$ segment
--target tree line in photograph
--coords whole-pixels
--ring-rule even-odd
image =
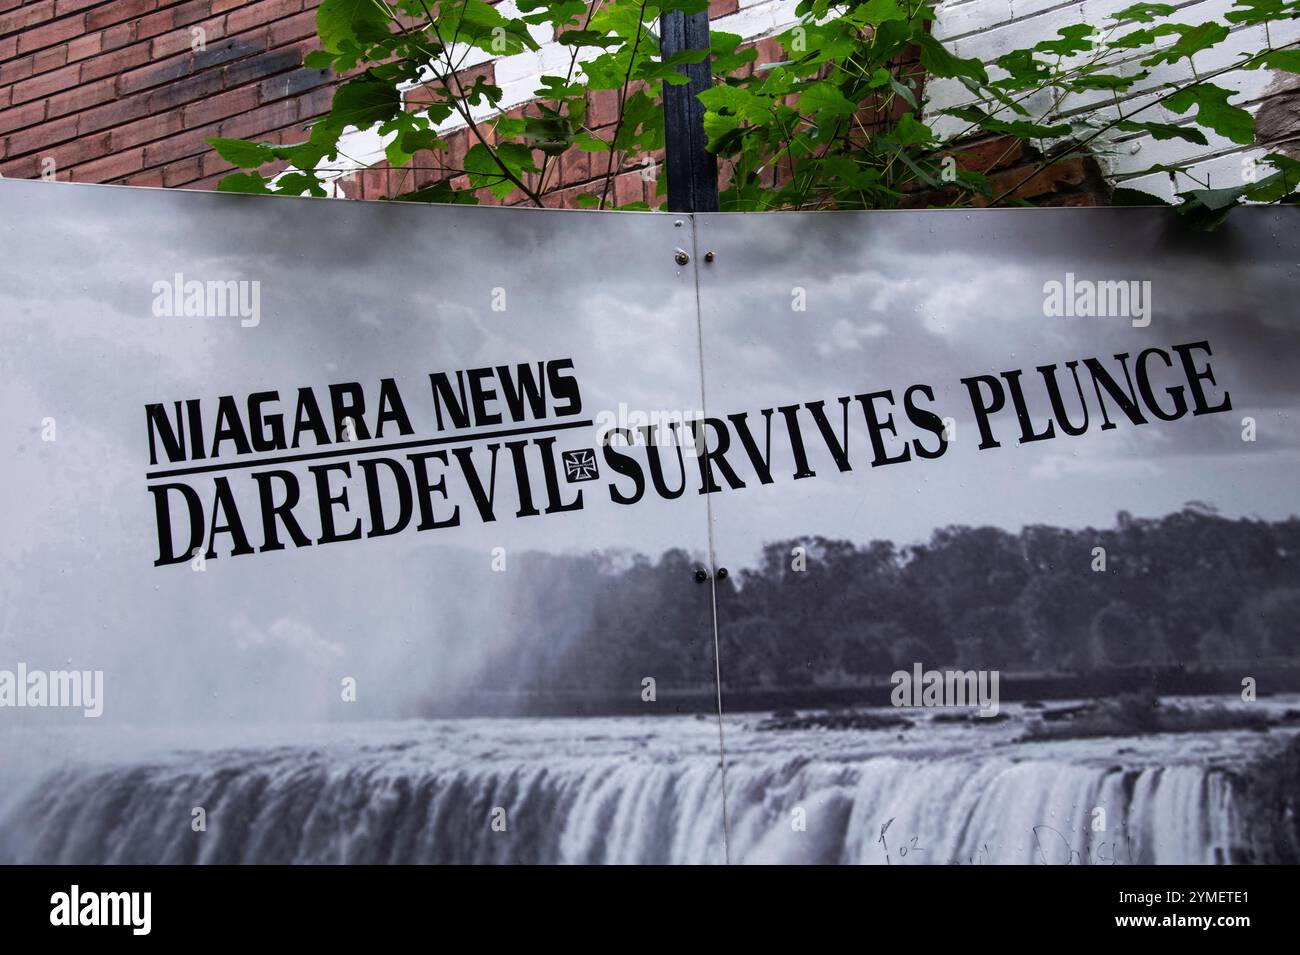
[[[863,544],[817,537],[768,543],[756,565],[718,579],[718,639],[723,685],[732,688],[838,686],[886,681],[892,671],[913,666],[994,669],[1015,673],[1078,674],[1138,665],[1216,668],[1250,661],[1300,659],[1300,520],[1225,519],[1203,505],[1193,504],[1159,519],[1135,518],[1121,511],[1113,528],[1070,529],[1033,524],[1016,533],[993,527],[937,528],[926,543],[904,546],[880,539]],[[693,582],[701,563],[683,550],[669,550],[655,560],[639,554],[527,555],[512,596],[511,614],[524,628],[508,651],[486,669],[484,688],[619,692],[652,676],[658,686],[699,687],[713,682],[713,616],[708,586]]]

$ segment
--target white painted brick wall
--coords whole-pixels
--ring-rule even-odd
[[[1053,36],[1062,27],[1085,21],[1105,29],[1115,13],[1131,5],[1131,0],[950,0],[939,7],[934,32],[964,57],[977,56],[988,65],[1009,50],[1027,47]],[[1243,147],[1209,134],[1207,147],[1177,140],[1157,141],[1148,136],[1127,134],[1098,145],[1102,164],[1112,180],[1165,197],[1198,184],[1180,173],[1176,183],[1164,172],[1134,178],[1134,174],[1158,164],[1193,163],[1192,175],[1215,188],[1240,184],[1244,157],[1260,158],[1269,148]],[[1276,74],[1266,71],[1234,71],[1214,77],[1214,83],[1242,94],[1232,101],[1255,113],[1262,99],[1276,92]],[[1263,27],[1236,28],[1229,40],[1195,59],[1202,78],[1235,62],[1241,53],[1260,47],[1264,41]],[[931,80],[927,85],[929,117],[942,134],[965,128],[959,121],[933,115],[938,110],[970,101],[970,93],[956,80]],[[1191,80],[1191,71],[1186,62],[1158,67],[1119,99],[1125,114],[1153,98],[1153,92],[1166,84]],[[1114,116],[1116,107],[1110,93],[1100,92],[1067,97],[1050,118],[1076,120]],[[1181,0],[1176,20],[1192,24],[1218,18],[1231,6],[1231,0]],[[1274,46],[1300,41],[1300,21],[1270,26]],[[1188,118],[1156,106],[1138,115],[1137,119],[1184,124]],[[1142,68],[1136,57],[1115,72],[1134,73]],[[1032,105],[1048,110],[1052,104],[1045,97]],[[994,78],[1000,73],[994,66],[989,72]]]

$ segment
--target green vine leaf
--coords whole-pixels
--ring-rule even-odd
[[[1208,146],[1208,141],[1203,132],[1193,127],[1153,122],[1122,121],[1116,125],[1116,129],[1122,132],[1128,132],[1147,133],[1157,140],[1166,140],[1179,139],[1203,146]]]
[[[335,53],[343,52],[349,45],[362,46],[387,39],[389,32],[389,16],[376,0],[323,0],[317,11],[317,30],[325,50]]]
[[[1197,109],[1195,118],[1198,123],[1235,143],[1246,145],[1252,144],[1254,139],[1254,119],[1248,111],[1227,102],[1234,92],[1209,83],[1200,83],[1180,90],[1164,100],[1164,105],[1175,113],[1186,114],[1194,105]]]
[[[234,166],[246,169],[255,169],[271,162],[276,158],[272,144],[263,142],[257,143],[231,139],[212,138],[205,141],[213,146],[220,156]]]
[[[922,66],[932,75],[940,78],[967,77],[983,83],[988,83],[987,72],[982,62],[974,58],[960,58],[952,54],[937,40],[928,34],[923,34],[917,38]]]
[[[1211,48],[1228,37],[1230,31],[1226,25],[1212,22],[1186,27],[1179,25],[1180,39],[1168,48],[1159,51],[1149,58],[1142,61],[1146,65],[1155,65],[1163,63],[1174,63],[1181,59],[1191,59],[1194,54]]]
[[[265,179],[259,173],[233,173],[223,178],[218,185],[218,191],[251,194],[270,194],[271,190],[267,186]]]

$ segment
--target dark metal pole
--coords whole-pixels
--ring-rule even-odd
[[[719,210],[716,157],[705,149],[706,140],[703,126],[704,108],[695,95],[711,87],[710,62],[707,58],[701,62],[678,67],[691,81],[685,85],[663,84],[663,97],[665,120],[665,161],[667,177],[668,210],[674,212],[713,212]],[[666,58],[681,50],[710,48],[708,10],[688,16],[681,11],[669,12],[660,18],[662,56]]]

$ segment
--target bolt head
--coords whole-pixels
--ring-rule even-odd
[[[675,255],[675,260],[678,265],[685,265],[689,263],[689,254],[683,250],[678,250]]]

